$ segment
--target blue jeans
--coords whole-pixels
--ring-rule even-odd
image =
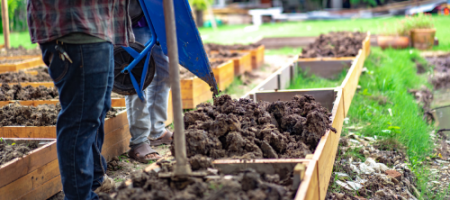
[[[160,45],[155,45],[152,50],[152,55],[155,60],[156,70],[154,78],[150,85],[144,90],[145,94],[145,102],[142,102],[137,95],[131,95],[125,96],[126,101],[127,113],[130,128],[130,132],[132,137],[130,141],[130,147],[136,146],[144,142],[149,142],[148,137],[157,138],[161,136],[165,131],[165,122],[167,119],[167,112],[168,98],[170,87],[168,57],[164,54]],[[136,41],[142,44],[144,44],[151,39],[151,34],[147,26],[140,28],[133,28]]]
[[[57,149],[59,166],[65,199],[98,199],[98,197],[93,191],[101,185],[107,167],[106,162],[101,153],[104,137],[104,119],[111,106],[111,92],[113,84],[113,68],[114,64],[113,49],[113,45],[107,41],[102,43],[84,44],[67,44],[61,45],[73,61],[73,63],[69,63],[67,59],[62,60],[56,51],[54,43],[41,44],[41,48],[44,62],[49,68],[49,73],[59,93],[59,98],[62,108],[59,114],[56,126],[57,132]]]

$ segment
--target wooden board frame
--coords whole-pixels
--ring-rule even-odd
[[[221,90],[223,91],[229,86],[230,86],[234,79],[234,63],[232,60],[228,60],[219,66],[215,68],[212,68],[212,70],[218,86],[220,91]]]
[[[321,88],[319,89],[292,90],[264,91],[257,92],[248,96],[256,101],[262,100],[271,102],[279,100],[284,101],[290,100],[294,95],[301,94],[307,94],[312,95],[323,105],[329,108],[331,101],[332,103],[331,115],[332,127],[336,129],[336,133],[328,130],[321,139],[313,155],[313,160],[317,160],[318,164],[319,183],[320,199],[325,199],[326,194],[333,167],[343,123],[345,117],[344,112],[344,103],[342,99],[342,88]],[[334,100],[329,98],[334,94]]]
[[[234,70],[235,76],[237,76],[245,73],[246,72],[251,72],[252,70],[252,56],[251,52],[244,52],[244,54],[242,57],[234,59],[232,59],[234,63]]]
[[[52,100],[18,100],[4,101],[0,101],[0,107],[13,103],[17,102],[22,105],[27,106],[34,106],[46,104],[50,104],[55,105],[59,103],[59,100],[55,99],[50,99]],[[126,106],[125,102],[125,98],[112,98],[111,101],[111,106],[114,107],[124,107]]]
[[[118,113],[116,117],[106,119],[104,127],[105,134],[105,138],[102,150],[102,155],[108,160],[125,152],[129,149],[129,141],[131,136],[129,130],[128,124],[127,113],[125,109],[124,111]],[[0,137],[7,138],[56,138],[56,126],[43,126],[39,127],[33,126],[8,126],[6,127],[0,127]]]
[[[32,151],[27,155],[23,157],[14,159],[7,163],[0,166],[0,173],[2,177],[0,181],[0,200],[19,199],[31,199],[31,197],[37,199],[46,199],[62,190],[62,187],[59,175],[59,170],[56,149],[56,139],[18,139],[14,138],[13,140],[24,141],[46,141],[48,143]],[[10,140],[10,138],[4,138],[4,140]]]
[[[243,170],[247,168],[252,168],[261,173],[275,174],[279,174],[281,178],[281,176],[287,174],[287,171],[292,171],[296,164],[303,164],[307,167],[302,181],[295,196],[295,200],[315,200],[319,199],[319,185],[318,174],[317,161],[308,159],[264,159],[246,160],[222,159],[213,161],[214,166],[219,169],[219,171],[226,173],[230,173],[239,171]]]
[[[183,109],[193,109],[199,104],[207,101],[212,98],[212,93],[208,84],[199,78],[197,77],[193,77],[195,78],[186,79],[182,79],[180,85],[181,83],[181,92],[183,107]]]
[[[15,72],[21,70],[45,65],[45,63],[43,62],[41,57],[37,58],[30,58],[25,60],[21,62],[14,63],[10,63],[0,64],[0,73],[9,72]]]
[[[343,93],[343,98],[345,110],[345,116],[347,116],[349,108],[350,108],[352,100],[357,89],[360,75],[361,74],[365,59],[365,51],[361,50],[360,49],[358,56],[353,60],[352,65],[347,73],[346,77],[340,86],[341,89],[342,87]]]

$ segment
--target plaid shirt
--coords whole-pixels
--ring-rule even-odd
[[[28,24],[32,42],[35,43],[44,43],[53,41],[65,35],[76,32],[85,33],[111,42],[116,45],[123,45],[128,46],[128,42],[134,42],[131,19],[128,12],[129,0],[28,0],[27,5]]]

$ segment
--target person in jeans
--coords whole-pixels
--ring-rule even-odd
[[[157,152],[151,148],[150,144],[155,146],[163,144],[171,144],[173,133],[165,129],[165,122],[167,119],[167,114],[168,98],[170,87],[168,57],[163,52],[161,47],[158,42],[152,49],[152,53],[151,54],[155,61],[156,66],[156,70],[154,78],[149,86],[144,90],[145,96],[145,101],[141,101],[137,95],[125,95],[127,112],[131,135],[130,146],[131,149],[128,153],[129,157],[144,163],[160,158]],[[136,38],[136,41],[142,44],[146,44],[151,38],[151,33],[147,23],[145,17],[140,17],[140,20],[133,24],[133,31]]]
[[[107,165],[101,153],[104,137],[104,118],[111,105],[111,92],[113,84],[113,71],[114,67],[113,44],[128,46],[128,42],[134,42],[131,20],[128,12],[129,0],[114,1],[102,0],[83,1],[79,0],[64,1],[50,0],[28,0],[27,5],[27,17],[30,36],[33,43],[39,43],[42,53],[43,60],[48,67],[50,76],[59,92],[59,99],[61,107],[56,126],[57,134],[57,151],[61,178],[65,199],[98,199],[97,194],[93,192],[102,185]]]

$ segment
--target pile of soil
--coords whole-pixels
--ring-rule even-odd
[[[428,62],[432,65],[434,65],[434,75],[432,76],[430,81],[433,85],[435,90],[447,88],[450,88],[450,55],[445,56],[429,58],[427,58]]]
[[[0,89],[0,101],[19,100],[43,100],[54,99],[58,97],[58,92],[56,88],[49,88],[44,86],[34,87],[29,85],[24,87],[20,84],[16,84],[12,86],[6,83],[3,83]]]
[[[52,82],[52,80],[48,72],[48,68],[40,67],[33,71],[37,71],[38,75],[32,75],[28,73],[22,71],[18,72],[9,72],[0,74],[0,83],[5,83],[26,82]]]
[[[254,102],[249,99],[232,100],[227,94],[214,99],[214,105],[207,103],[203,103],[197,106],[197,110],[186,113],[184,117],[187,151],[187,156],[191,157],[198,154],[207,156],[215,159],[227,157],[242,158],[302,158],[314,151],[318,144],[321,137],[330,129],[336,133],[336,129],[332,128],[330,119],[331,113],[311,96],[307,95],[303,96],[295,96],[292,100],[287,102],[279,101],[271,103],[265,102]],[[172,144],[172,155],[175,154]]]
[[[10,145],[3,141],[4,142],[0,142],[0,165],[2,165],[16,158],[22,157],[26,155],[31,151],[37,148],[38,148],[38,142],[23,143],[19,144]]]
[[[362,49],[362,43],[366,38],[366,33],[358,32],[351,32],[344,31],[340,32],[331,32],[327,34],[321,34],[314,42],[303,48],[302,53],[298,58],[305,58],[328,57],[355,57],[360,49]]]
[[[223,59],[227,60],[230,59],[239,58],[246,54],[244,53],[236,52],[224,51],[220,51],[217,53],[212,53],[208,54],[208,58],[213,59]]]
[[[60,104],[52,105],[47,105],[47,104],[35,106],[23,106],[18,103],[13,103],[0,108],[0,127],[5,126],[49,126],[56,125],[57,117],[61,108]],[[113,108],[107,113],[106,118],[112,118],[116,116],[122,109]]]
[[[261,174],[250,168],[234,174],[223,174],[213,167],[210,159],[201,156],[197,156],[190,159],[190,163],[197,163],[197,165],[193,165],[193,170],[197,170],[205,172],[209,175],[205,177],[190,177],[184,180],[177,180],[159,178],[158,173],[172,171],[173,164],[169,162],[158,163],[162,169],[158,172],[152,171],[148,172],[144,172],[133,176],[131,188],[124,183],[120,185],[115,194],[111,195],[100,193],[100,199],[106,200],[115,199],[156,199],[160,200],[179,199],[189,200],[204,199],[277,199],[293,199],[297,190],[291,189],[292,179],[292,175],[288,176],[282,180],[278,174]]]
[[[17,48],[13,47],[9,49],[2,49],[0,52],[0,56],[4,57],[9,56],[14,56],[31,55],[36,55],[38,56],[42,54],[42,53],[39,47],[37,47],[33,49],[27,49],[21,46],[20,46]]]
[[[261,45],[259,44],[251,44],[245,45],[241,44],[225,45],[212,43],[208,43],[204,45],[204,47],[206,52],[212,51],[216,51],[233,50],[250,50],[258,48]]]

